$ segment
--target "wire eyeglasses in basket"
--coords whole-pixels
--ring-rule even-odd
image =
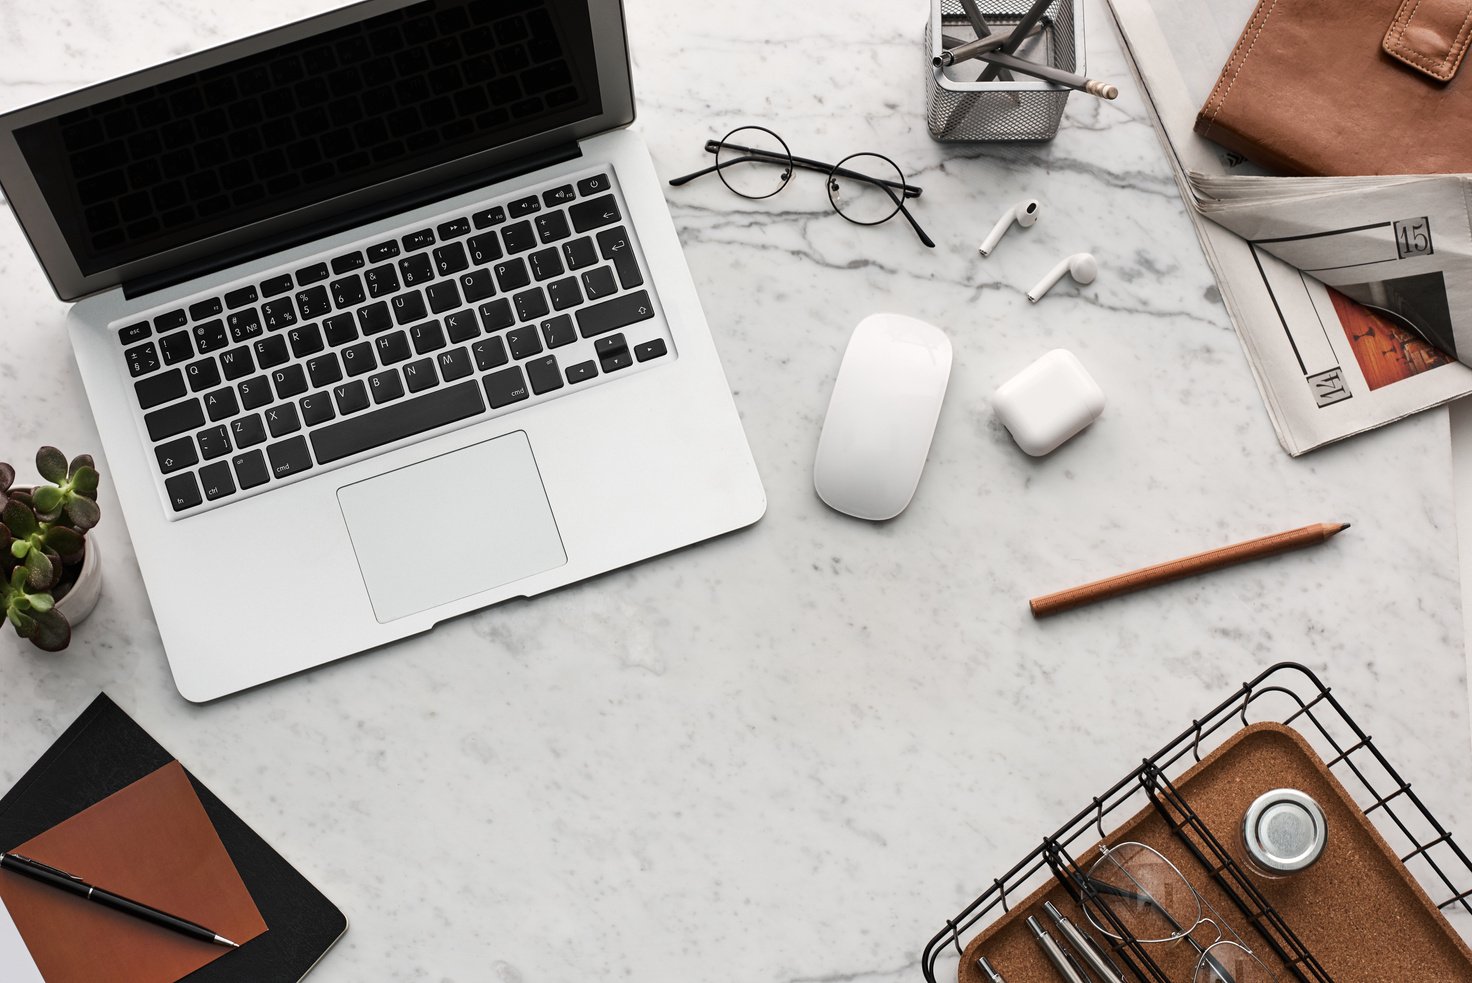
[[[1239,938],[1172,862],[1151,847],[1137,842],[1127,842],[1100,848],[1101,855],[1082,880],[1090,889],[1095,904],[1105,905],[1134,940],[1142,944],[1186,943],[1195,953],[1192,983],[1273,983],[1278,978]],[[1087,903],[1084,912],[1094,927],[1111,938],[1125,941],[1107,917]],[[1208,934],[1197,937],[1204,926]]]
[[[918,198],[923,190],[907,183],[897,164],[885,156],[868,152],[852,154],[835,165],[793,155],[783,139],[765,127],[747,126],[732,131],[720,140],[707,140],[705,150],[716,157],[715,165],[672,179],[669,185],[678,186],[715,171],[730,190],[747,199],[769,198],[785,188],[797,167],[825,173],[829,202],[842,217],[857,225],[878,225],[901,213],[925,246],[934,248],[935,244],[905,207],[905,199]]]

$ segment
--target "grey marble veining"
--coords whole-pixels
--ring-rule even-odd
[[[769,496],[768,515],[752,529],[540,598],[463,617],[426,636],[201,708],[173,692],[123,523],[104,489],[108,584],[100,607],[65,655],[43,656],[0,636],[0,785],[8,786],[100,688],[108,692],[349,913],[353,927],[313,980],[897,981],[918,979],[917,952],[946,918],[1102,787],[1268,663],[1295,658],[1317,670],[1453,829],[1470,817],[1466,691],[1445,414],[1435,411],[1294,461],[1278,445],[1103,9],[1088,5],[1089,74],[1121,85],[1116,103],[1073,96],[1058,139],[1046,145],[975,148],[933,144],[924,128],[923,3],[691,5],[645,0],[628,7],[641,132],[665,178],[705,165],[702,141],[749,121],[776,128],[799,154],[832,160],[865,149],[892,156],[925,190],[914,211],[939,245],[928,251],[901,222],[861,229],[831,213],[819,175],[800,173],[777,199],[744,202],[712,178],[666,190]],[[876,309],[910,314],[944,326],[955,342],[955,367],[925,476],[908,512],[877,527],[829,512],[811,490],[811,463],[832,380],[852,326]],[[326,7],[324,2],[119,4],[58,0],[53,13],[0,0],[0,103],[21,104]],[[0,216],[0,455],[24,460],[43,440],[79,452],[97,440],[61,329],[61,312],[12,221]],[[1098,576],[1259,534],[1332,519],[1355,523],[1330,545],[1034,623],[1025,598]],[[1053,346],[1074,351],[1110,396],[1103,418],[1048,459],[1025,458],[991,416],[985,398],[999,383]],[[1035,307],[1023,294],[1060,257],[1082,249],[1100,256],[1101,277],[1086,288],[1063,282]],[[1033,195],[1045,212],[983,261],[974,247],[1004,207]],[[235,626],[271,643],[271,610],[242,608]],[[282,578],[310,585],[310,557],[299,557]]]

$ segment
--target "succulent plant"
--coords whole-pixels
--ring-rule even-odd
[[[85,454],[69,461],[56,447],[43,446],[36,455],[37,470],[46,483],[27,490],[14,489],[15,468],[0,461],[0,609],[19,635],[45,651],[57,651],[68,646],[72,628],[55,605],[74,582],[86,549],[85,535],[101,519],[96,499],[99,477],[92,458]]]

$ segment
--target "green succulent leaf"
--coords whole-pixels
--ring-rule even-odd
[[[64,511],[67,519],[79,529],[84,531],[93,528],[99,521],[101,517],[100,509],[96,502],[89,498],[79,497],[73,497],[65,504]]]
[[[7,463],[0,462],[0,495],[8,491],[13,484],[15,476],[15,472],[13,467]]]
[[[16,540],[11,544],[10,551],[12,556],[18,560],[24,560],[31,549],[31,544],[29,540]]]
[[[45,480],[57,484],[65,482],[67,478],[68,464],[66,457],[60,450],[52,446],[47,445],[40,448],[36,456],[36,466],[38,471]]]
[[[38,612],[34,619],[35,630],[30,637],[33,644],[43,651],[53,652],[65,649],[71,640],[71,628],[64,616],[54,610]]]
[[[35,533],[39,527],[35,516],[21,496],[12,496],[0,515],[0,519],[17,539],[24,539]]]
[[[35,631],[35,619],[27,613],[13,604],[7,611],[7,616],[14,626],[18,634],[23,638],[31,638]]]
[[[10,581],[10,590],[15,593],[24,593],[25,582],[28,572],[24,567],[17,567],[12,573]]]
[[[97,471],[91,464],[90,456],[85,455],[76,461],[84,460],[88,462],[77,467],[74,461],[74,468],[71,474],[71,481],[72,487],[76,494],[89,498],[95,498],[99,483],[100,477]]]
[[[31,610],[38,614],[43,614],[52,610],[55,602],[49,593],[40,593],[27,596],[30,603]]]
[[[64,494],[61,489],[51,485],[42,485],[35,489],[32,496],[37,512],[43,514],[58,514],[64,502]]]
[[[30,591],[44,591],[54,585],[59,577],[59,559],[53,563],[54,554],[49,556],[45,550],[31,548],[25,558],[25,566],[30,572],[25,584]]]
[[[52,526],[47,531],[44,538],[45,546],[57,554],[64,564],[74,564],[81,559],[85,546],[85,540],[82,534],[76,530],[63,526]]]

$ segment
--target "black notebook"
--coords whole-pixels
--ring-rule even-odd
[[[347,929],[343,913],[190,773],[189,780],[267,926],[267,932],[183,978],[189,983],[270,983],[300,980]],[[27,841],[172,762],[174,758],[104,694],[99,696],[0,801],[0,851]]]

